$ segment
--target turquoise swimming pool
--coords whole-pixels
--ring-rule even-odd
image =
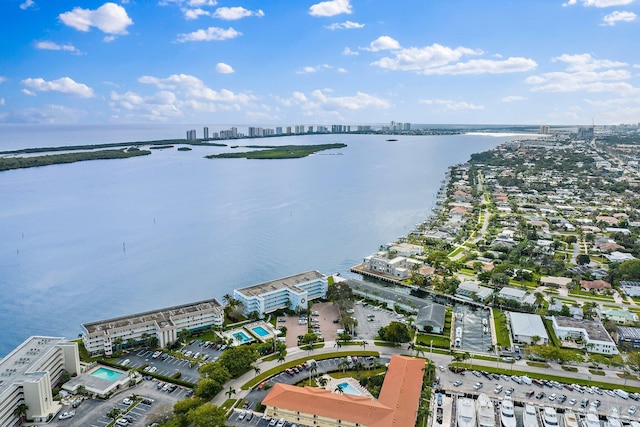
[[[263,337],[269,336],[270,334],[264,327],[260,326],[255,326],[257,327],[253,327],[250,329],[258,335],[258,336]]]
[[[337,385],[342,389],[343,393],[359,396],[363,394],[360,392],[352,386],[347,382],[343,382]]]
[[[235,332],[232,334],[235,339],[240,343],[244,343],[247,342],[252,341],[252,338],[250,337],[245,333],[241,331],[237,331],[239,332]]]
[[[100,367],[94,371],[89,374],[98,378],[113,382],[124,374],[121,372],[115,371],[111,369],[103,367]]]

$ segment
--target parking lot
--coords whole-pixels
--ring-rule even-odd
[[[165,376],[171,376],[177,372],[181,373],[180,380],[197,383],[199,377],[198,370],[199,364],[191,367],[191,360],[178,358],[170,355],[164,357],[153,358],[154,351],[147,348],[123,355],[118,361],[119,364],[123,364],[127,366],[136,368],[147,364],[153,373]],[[202,341],[194,340],[192,344],[185,346],[182,351],[191,351],[191,358],[197,354],[200,360],[206,353],[207,357],[207,361],[212,361],[217,359],[222,352],[212,347],[204,347]]]
[[[106,415],[115,407],[128,413],[132,420],[128,425],[133,427],[148,426],[147,417],[155,411],[166,409],[172,410],[173,406],[178,400],[183,399],[190,394],[190,390],[179,387],[170,393],[157,388],[159,381],[143,381],[134,387],[118,393],[108,400],[86,400],[78,407],[74,409],[69,406],[63,408],[60,412],[75,410],[75,416],[65,420],[53,419],[48,425],[60,426],[104,427],[113,420]],[[132,405],[124,404],[123,400],[133,394],[150,400],[152,404],[139,403]]]
[[[386,326],[393,321],[405,321],[404,316],[400,315],[388,310],[362,302],[355,303],[353,317],[355,317],[358,323],[356,330],[358,339],[369,340],[373,340],[381,327]]]
[[[335,341],[337,334],[336,332],[340,325],[332,322],[338,318],[338,309],[331,303],[317,303],[312,306],[311,311],[318,313],[308,317],[312,325],[318,325],[315,329],[316,333],[326,341]],[[296,315],[290,316],[279,316],[277,326],[286,326],[287,330],[286,343],[287,347],[294,347],[298,345],[298,336],[305,335],[308,331],[309,324],[306,318],[302,318]]]
[[[624,399],[611,391],[595,388],[577,387],[573,384],[553,383],[527,384],[521,381],[521,377],[483,373],[476,371],[466,371],[463,375],[453,373],[444,368],[437,368],[437,374],[440,378],[440,385],[445,391],[458,395],[476,395],[480,393],[486,393],[490,398],[501,399],[508,393],[516,402],[529,402],[540,405],[553,406],[561,410],[569,409],[579,413],[587,412],[589,405],[596,401],[600,402],[598,409],[604,414],[608,415],[612,407],[618,408],[621,417],[631,417],[635,420],[640,412],[629,414],[629,407],[640,407],[640,403],[630,398]],[[580,404],[585,401],[584,405]]]

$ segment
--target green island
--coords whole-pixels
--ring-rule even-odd
[[[37,156],[25,157],[16,157],[0,158],[0,171],[45,166],[56,164],[72,163],[81,161],[94,160],[120,159],[141,156],[151,154],[149,150],[141,150],[137,148],[130,148],[128,149],[120,149],[91,151]]]
[[[255,151],[232,153],[226,153],[215,155],[204,156],[209,159],[218,158],[235,158],[258,159],[289,159],[306,157],[317,152],[327,150],[347,147],[347,145],[342,143],[335,143],[331,144],[307,145],[264,146],[247,146],[247,148],[260,148],[261,150]]]

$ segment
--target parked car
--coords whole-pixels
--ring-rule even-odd
[[[62,414],[60,414],[58,418],[61,420],[63,420],[71,418],[75,415],[75,411],[71,411],[67,412],[63,412]]]

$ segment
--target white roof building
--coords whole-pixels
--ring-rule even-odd
[[[52,390],[59,383],[63,370],[72,375],[80,374],[80,365],[78,345],[63,338],[32,336],[6,356],[0,360],[0,426],[9,426],[20,425],[20,416],[15,412],[18,407],[23,404],[27,405],[26,418],[38,422],[45,422],[59,411],[63,405],[53,399]]]
[[[466,281],[461,283],[456,290],[456,295],[468,299],[473,300],[474,294],[479,300],[484,301],[490,297],[493,293],[493,289],[481,286],[474,282],[470,281]]]
[[[614,251],[609,254],[603,254],[603,256],[609,260],[611,262],[622,262],[635,259],[635,257],[629,253],[627,253],[616,251]]]
[[[255,311],[261,316],[285,308],[293,310],[298,308],[307,309],[308,301],[325,297],[328,289],[328,282],[327,277],[314,270],[244,288],[234,290],[234,296],[244,307],[243,311],[245,315]]]
[[[510,287],[503,287],[498,294],[499,297],[505,299],[509,299],[517,301],[522,304],[528,304],[532,305],[535,304],[535,296],[528,293],[524,290]]]
[[[533,344],[532,337],[538,337],[540,340],[535,343],[545,345],[548,343],[548,335],[543,322],[540,316],[536,314],[532,314],[515,312],[507,312],[507,316],[509,320],[511,333],[513,342],[516,343]]]
[[[604,354],[619,354],[618,350],[616,345],[600,321],[578,320],[572,318],[561,316],[552,316],[552,322],[554,331],[559,339],[580,339],[584,340],[584,346],[588,352]]]

